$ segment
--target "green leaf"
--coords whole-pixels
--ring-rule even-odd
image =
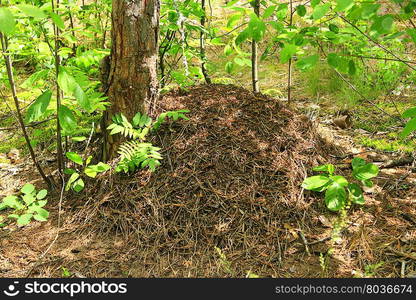
[[[76,82],[74,78],[68,74],[64,67],[60,67],[57,80],[59,86],[63,91],[66,94],[72,95],[75,88]]]
[[[77,137],[72,137],[72,140],[76,142],[80,142],[86,140],[87,138],[83,136],[75,136]]]
[[[63,30],[65,29],[65,25],[64,22],[61,17],[57,14],[53,12],[49,12],[49,14],[52,20],[59,29]]]
[[[338,175],[334,175],[336,176],[332,176],[329,178],[338,184],[342,187],[344,187],[348,186],[348,182],[347,180],[344,176]]]
[[[327,56],[327,60],[328,64],[334,68],[337,68],[339,64],[339,58],[337,54],[333,53],[329,53]]]
[[[356,204],[363,205],[365,201],[363,195],[362,191],[359,185],[355,183],[351,183],[348,187],[349,195],[351,201]]]
[[[32,5],[26,4],[19,4],[21,5],[17,5],[17,6],[23,13],[29,17],[32,17],[36,19],[42,19],[47,17],[45,13],[39,8]]]
[[[95,178],[97,174],[97,172],[93,166],[87,166],[89,167],[85,168],[84,173],[88,176],[92,178]]]
[[[321,171],[326,172],[330,174],[333,174],[335,170],[335,166],[332,164],[324,164],[326,165],[321,165],[313,168],[312,170],[315,171]]]
[[[298,48],[296,45],[292,44],[285,44],[284,48],[281,50],[280,55],[280,62],[283,63],[287,63],[291,57],[292,58],[294,54],[295,55],[298,49]]]
[[[416,118],[412,118],[414,119],[409,120],[406,124],[404,128],[400,134],[401,137],[403,138],[407,136],[412,132],[416,130]]]
[[[61,126],[67,133],[71,133],[72,132],[76,129],[77,125],[77,123],[71,110],[67,107],[63,105],[61,105],[58,112],[58,118]]]
[[[80,176],[78,172],[77,174],[76,172],[72,174],[68,180],[68,181],[65,187],[65,191],[70,191],[68,190],[72,187],[71,186],[79,177]]]
[[[32,204],[36,199],[36,197],[34,195],[30,194],[26,194],[22,196],[22,198],[25,204],[28,205]]]
[[[312,16],[314,20],[316,20],[320,19],[325,16],[325,14],[329,11],[330,7],[330,3],[324,3],[326,4],[319,5],[315,7]]]
[[[21,189],[21,192],[24,194],[31,194],[34,190],[35,192],[35,186],[31,184],[27,183],[29,184],[25,184]]]
[[[67,158],[79,165],[83,165],[83,161],[82,157],[78,154],[74,152],[66,152],[66,154],[65,154]]]
[[[52,93],[50,90],[47,90],[37,98],[33,104],[28,108],[26,116],[26,121],[30,123],[31,122],[37,121],[46,111],[49,105],[51,99]]]
[[[76,99],[80,106],[88,112],[91,112],[91,102],[84,91],[77,82],[76,84],[75,82],[73,93],[73,95]]]
[[[337,34],[339,33],[339,27],[333,24],[329,24],[328,26],[329,30]]]
[[[317,6],[321,1],[322,0],[312,0],[311,3],[311,5],[313,8]]]
[[[276,8],[276,5],[271,5],[273,6],[270,6],[267,8],[265,10],[262,17],[264,18],[262,19],[266,19],[273,15],[274,12]]]
[[[305,16],[307,12],[306,7],[303,5],[298,5],[296,8],[296,10],[297,14],[301,17]]]
[[[328,209],[332,211],[338,211],[344,207],[346,200],[346,192],[344,188],[342,186],[335,182],[333,182],[327,189],[325,195],[325,202]]]
[[[43,199],[47,196],[47,192],[48,193],[46,189],[43,189],[41,190],[37,193],[36,198],[39,200]]]
[[[46,221],[49,216],[49,212],[46,210],[42,208],[38,207],[39,208],[36,208],[37,215],[38,215],[44,219],[41,221]]]
[[[351,163],[352,164],[352,168],[354,169],[358,167],[363,166],[366,164],[366,161],[363,159],[359,157],[355,157],[355,159],[354,157]]]
[[[353,176],[357,179],[362,181],[365,180],[370,179],[377,176],[379,171],[379,169],[377,165],[370,163],[354,168],[353,172]]]
[[[80,177],[75,183],[74,181],[73,188],[75,192],[79,192],[83,190],[84,188],[84,182]]]
[[[225,56],[229,56],[230,55],[234,52],[232,47],[230,45],[226,45],[224,48],[224,52],[223,50]]]
[[[9,207],[9,208],[13,208],[17,209],[22,206],[19,202],[17,197],[13,195],[9,195],[2,199],[2,204],[4,204],[3,209]]]
[[[365,180],[362,181],[362,182],[365,186],[369,188],[373,187],[373,182],[369,179]]]
[[[330,179],[328,177],[321,175],[316,175],[318,176],[314,176],[308,177],[303,181],[302,186],[304,189],[309,190],[319,191],[324,187],[330,182]]]
[[[350,60],[348,66],[348,71],[349,75],[353,76],[354,75],[356,74],[356,69],[355,62],[352,60]]]
[[[319,60],[319,55],[310,55],[312,56],[305,57],[299,60],[296,64],[297,67],[301,70],[307,70],[312,68],[316,65]]]
[[[17,225],[22,226],[24,226],[30,223],[30,221],[33,216],[33,214],[27,213],[29,214],[24,214],[18,217],[17,221]]]
[[[16,25],[15,19],[13,15],[9,9],[5,7],[0,7],[0,32],[1,32],[6,35],[9,35],[14,32],[15,28],[15,23]]]
[[[416,117],[416,107],[412,107],[414,108],[407,109],[402,115],[403,118],[412,118]]]
[[[339,12],[345,11],[351,8],[354,4],[354,0],[337,0],[336,2],[337,4],[334,11]]]

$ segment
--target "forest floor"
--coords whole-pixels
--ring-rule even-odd
[[[385,151],[369,148],[357,142],[357,135],[378,135],[357,127],[342,129],[331,123],[337,109],[326,102],[315,103],[295,94],[294,102],[289,110],[287,103],[231,85],[203,86],[190,87],[187,91],[177,90],[164,95],[161,109],[190,108],[190,120],[165,126],[154,141],[164,148],[164,163],[154,174],[140,172],[131,177],[104,174],[82,195],[68,194],[62,200],[62,210],[58,208],[59,192],[49,199],[48,209],[51,213],[48,223],[33,222],[22,228],[10,225],[0,231],[0,277],[17,277],[28,276],[53,277],[243,277],[255,274],[262,277],[392,277],[416,276],[416,174],[413,166],[388,166],[392,162],[405,155],[407,151]],[[340,174],[348,176],[350,170],[346,166],[356,155],[380,165],[381,170],[373,188],[365,191],[365,206],[350,208],[340,238],[332,238],[334,229],[340,222],[340,216],[325,209],[322,195],[302,191],[300,184],[313,166],[327,162],[338,165]],[[26,158],[12,152],[0,165],[0,194],[4,196],[13,192],[29,181],[41,187],[41,181]],[[365,116],[355,114],[354,124],[365,124]],[[45,166],[51,165],[46,155],[40,159]],[[62,219],[58,225],[58,212]],[[308,117],[297,112],[306,112]]]

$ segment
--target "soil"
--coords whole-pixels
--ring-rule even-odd
[[[22,228],[9,225],[0,232],[0,277],[61,277],[65,268],[72,277],[244,277],[254,273],[262,277],[389,277],[414,276],[416,269],[415,175],[409,167],[384,168],[375,181],[375,187],[365,193],[366,205],[349,209],[339,240],[331,237],[334,229],[340,222],[339,214],[328,212],[320,194],[303,191],[300,184],[314,166],[328,162],[340,165],[339,172],[347,177],[350,172],[347,167],[352,157],[350,150],[354,148],[343,130],[331,128],[322,129],[322,124],[296,112],[277,100],[230,85],[201,85],[189,89],[172,91],[162,97],[160,110],[190,109],[189,119],[165,124],[151,140],[162,149],[163,162],[156,172],[142,171],[128,175],[106,173],[87,183],[85,191],[79,194],[64,194],[61,211],[59,193],[49,199],[48,209],[51,213],[48,223],[33,222]],[[29,178],[40,187],[40,182],[30,167],[10,165],[0,169],[2,194],[7,194]],[[357,149],[358,154],[367,159],[373,157],[363,149]]]

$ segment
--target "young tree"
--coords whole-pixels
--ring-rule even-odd
[[[123,113],[126,117],[131,118],[138,112],[151,114],[158,96],[158,87],[157,68],[160,0],[113,0],[112,23],[112,49],[109,62],[110,66],[107,81],[109,101],[112,103],[104,117],[104,124],[108,125],[111,121],[111,116],[117,113]],[[119,142],[114,136],[110,136],[107,131],[105,135],[104,152],[104,159],[111,159],[116,152]]]

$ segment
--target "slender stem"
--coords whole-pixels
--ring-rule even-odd
[[[42,178],[49,188],[52,188],[53,186],[49,178],[45,174],[38,162],[29,137],[27,133],[25,124],[24,123],[20,108],[19,100],[17,94],[15,80],[14,81],[12,62],[9,54],[7,54],[8,48],[7,42],[7,38],[0,31],[0,37],[3,54],[5,61],[8,78],[11,89],[12,95],[14,101],[17,117],[19,123],[24,137],[29,150],[30,155],[33,162],[38,171]]]
[[[252,43],[252,55],[251,59],[252,65],[252,82],[253,92],[259,92],[259,88],[258,69],[258,45],[257,43],[253,38]],[[260,0],[254,0],[253,5],[254,12],[258,17],[260,14]]]
[[[58,53],[59,49],[59,29],[54,23],[53,27],[55,39],[54,56],[55,61],[56,83],[56,100],[57,98],[56,105],[57,113],[56,117],[57,123],[57,164],[58,170],[61,174],[64,168],[63,149],[62,142],[61,127],[59,119],[59,113],[61,105],[62,92],[60,88],[58,83],[58,79],[60,63],[60,57]],[[55,12],[55,9],[59,9],[59,0],[56,0],[56,8],[55,5],[54,0],[51,0],[52,7],[52,11]]]
[[[290,58],[288,62],[288,70],[287,89],[287,94],[288,104],[290,104],[292,99],[291,96],[292,75],[292,58]],[[289,10],[290,14],[289,19],[289,26],[292,26],[293,24],[293,4],[292,0],[290,0],[289,5]]]
[[[211,80],[207,71],[206,66],[206,60],[205,39],[205,32],[201,30],[200,37],[200,54],[202,62],[201,65],[201,70],[207,84],[211,84]],[[200,19],[201,25],[205,30],[206,16],[206,11],[205,0],[201,0],[201,9],[203,10],[203,14]]]

